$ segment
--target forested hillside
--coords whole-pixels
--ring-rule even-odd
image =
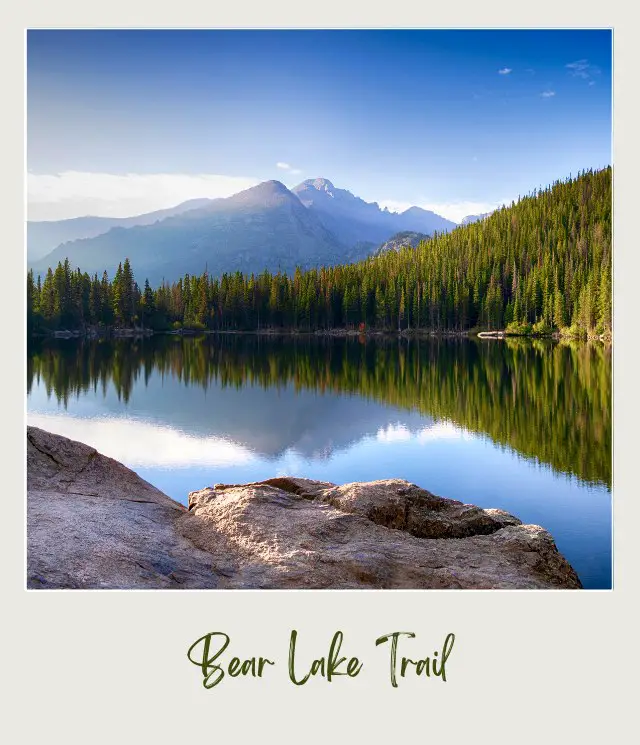
[[[464,331],[472,328],[501,329],[541,332],[569,328],[578,335],[611,332],[611,220],[612,206],[611,167],[595,172],[591,170],[531,195],[483,220],[435,237],[417,247],[384,254],[353,264],[297,272],[292,276],[272,273],[186,276],[177,282],[152,289],[147,282],[142,290],[127,259],[119,268],[113,280],[72,270],[67,261],[43,277],[27,276],[28,330],[36,332],[98,324],[127,326],[138,325],[160,329],[177,326],[218,330],[368,328],[403,330]]]

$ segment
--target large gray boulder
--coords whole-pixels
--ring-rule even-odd
[[[35,588],[580,588],[580,581],[568,562],[560,555],[550,534],[538,525],[522,525],[518,519],[501,510],[487,510],[438,497],[406,481],[391,480],[341,485],[288,477],[241,485],[218,485],[190,493],[187,510],[121,464],[80,443],[29,426],[27,436],[28,501],[27,506],[27,585]]]

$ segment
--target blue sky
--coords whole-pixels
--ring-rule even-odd
[[[259,181],[276,178],[291,186],[306,178],[322,176],[368,200],[398,208],[418,203],[453,219],[488,208],[586,168],[611,163],[611,33],[605,30],[547,31],[114,31],[29,31],[27,40],[28,170],[29,218],[52,219],[86,214],[125,215],[165,207],[195,196],[226,196]]]

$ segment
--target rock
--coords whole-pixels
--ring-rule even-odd
[[[509,525],[520,525],[521,521],[505,512],[498,510],[483,510],[475,506],[436,496],[412,484],[399,480],[387,480],[377,482],[348,484],[325,489],[320,498],[342,511],[363,516],[377,524],[405,531],[419,538],[461,538],[492,533]]]
[[[196,549],[175,527],[185,509],[121,464],[100,454],[93,448],[33,427],[27,427],[27,583],[29,587],[58,588],[76,588],[215,587],[210,556]]]
[[[516,518],[499,510],[486,510],[434,495],[406,481],[391,480],[341,485],[288,477],[241,485],[220,484],[190,493],[188,510],[117,462],[80,443],[29,426],[27,434],[28,496],[28,587],[143,588],[581,588],[575,572],[557,550],[551,535],[540,526],[524,525]]]

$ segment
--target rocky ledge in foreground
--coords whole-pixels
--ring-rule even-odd
[[[190,493],[187,510],[121,464],[80,443],[29,426],[27,433],[28,500],[27,531],[28,536],[27,583],[30,588],[493,588],[580,588],[580,581],[568,562],[560,555],[549,532],[536,525],[523,525],[518,519],[500,510],[486,510],[439,497],[403,480],[393,480],[337,485],[297,478],[277,478],[245,485],[219,485]]]

